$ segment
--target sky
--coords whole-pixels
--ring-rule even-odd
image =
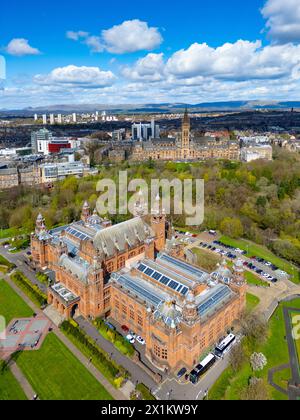
[[[6,63],[6,78],[0,90],[0,109],[12,109],[59,104],[84,104],[193,103],[239,100],[300,100],[300,0],[210,0],[180,0],[125,1],[117,0],[113,2],[98,0],[79,1],[55,0],[45,3],[35,0],[3,2],[0,14],[0,79],[4,77],[4,59]]]

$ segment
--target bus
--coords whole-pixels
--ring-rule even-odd
[[[216,358],[214,354],[209,354],[200,364],[196,366],[194,370],[190,373],[190,382],[194,384],[198,383],[201,376],[205,374],[214,364],[216,360]]]
[[[220,358],[222,358],[228,348],[235,342],[236,338],[233,334],[229,334],[215,349],[215,355]]]

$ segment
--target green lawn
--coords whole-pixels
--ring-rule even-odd
[[[28,318],[33,315],[33,311],[27,305],[19,296],[5,281],[0,279],[0,315],[5,317],[7,325],[13,318]]]
[[[248,311],[250,312],[254,310],[256,306],[260,303],[260,299],[257,297],[249,293],[247,293],[246,298],[246,306]]]
[[[277,266],[282,270],[286,272],[291,276],[291,280],[295,283],[300,284],[300,273],[294,265],[286,261],[275,255],[265,247],[243,239],[232,239],[226,236],[221,236],[220,241],[227,245],[229,245],[239,249],[247,251],[249,257],[255,256],[266,259],[268,261]]]
[[[105,389],[77,359],[52,332],[46,338],[40,350],[32,352],[24,352],[17,355],[16,360],[18,365],[34,389],[42,400],[112,400],[111,396]]]
[[[31,283],[31,282],[22,272],[18,271],[15,271],[11,276],[11,280],[21,289],[23,293],[27,295],[30,300],[36,305],[39,307],[41,307],[46,304],[47,300],[47,296],[43,294],[37,286]]]
[[[283,311],[283,306],[289,306],[297,308],[300,308],[300,298],[291,302],[282,303],[276,311],[269,324],[269,337],[267,341],[256,349],[257,352],[261,352],[267,357],[268,363],[264,370],[256,375],[267,381],[268,369],[289,363],[289,356],[288,349],[285,337],[286,335]],[[240,400],[242,391],[247,387],[249,379],[253,374],[248,360],[239,371],[238,373],[234,373],[231,368],[228,368],[221,376],[212,388],[210,392],[210,399]],[[285,400],[288,398],[268,385],[269,394],[269,398],[273,400]],[[276,380],[282,384],[286,378],[288,372],[284,372],[283,375],[276,375]]]
[[[18,382],[13,375],[8,367],[2,362],[0,362],[0,401],[7,400],[27,400],[26,396]]]
[[[295,338],[295,343],[297,351],[298,357],[299,371],[300,373],[300,338],[296,339]],[[300,314],[300,312],[292,312],[291,315],[291,317],[297,317],[297,319],[299,318]],[[300,330],[298,326],[298,331],[297,331],[299,335]],[[294,326],[299,325],[299,322],[296,322],[298,323]]]
[[[206,251],[199,248],[193,248],[192,251],[197,257],[197,264],[202,268],[207,271],[211,272],[215,270],[216,270],[217,264],[221,263],[222,261],[221,257],[209,251]]]
[[[261,279],[252,273],[248,271],[245,271],[245,279],[246,279],[248,284],[251,285],[263,287],[269,288],[270,286],[271,285],[267,282]]]
[[[290,368],[280,371],[275,373],[273,377],[274,382],[282,388],[286,390],[287,390],[288,386],[288,383],[292,376],[292,373]]]

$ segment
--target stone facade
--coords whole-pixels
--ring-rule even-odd
[[[192,134],[191,131],[190,119],[186,110],[183,120],[181,136],[177,138],[167,138],[153,139],[150,141],[136,143],[133,149],[130,158],[133,161],[143,161],[149,159],[167,161],[189,161],[215,159],[221,159],[238,160],[240,157],[240,148],[238,143],[226,138],[218,139],[214,137],[195,138]]]
[[[109,317],[114,322],[124,325],[144,338],[146,342],[146,357],[160,369],[174,370],[183,366],[191,368],[198,362],[200,357],[230,329],[245,308],[246,297],[246,284],[243,273],[243,264],[237,262],[232,273],[224,264],[214,273],[208,273],[185,261],[183,245],[177,243],[174,237],[167,239],[166,216],[159,211],[152,215],[147,224],[143,216],[138,216],[126,222],[113,226],[108,220],[102,219],[95,212],[91,212],[88,203],[83,205],[81,221],[48,232],[41,214],[36,221],[36,230],[31,239],[32,256],[37,267],[43,268],[48,267],[56,273],[56,283],[48,289],[48,300],[66,319],[78,314],[88,318]]]

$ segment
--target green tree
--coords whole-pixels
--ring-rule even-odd
[[[232,238],[238,238],[242,236],[243,236],[244,231],[243,226],[240,220],[236,218],[232,218],[228,217],[224,219],[223,220],[220,225],[220,229],[222,233]]]

